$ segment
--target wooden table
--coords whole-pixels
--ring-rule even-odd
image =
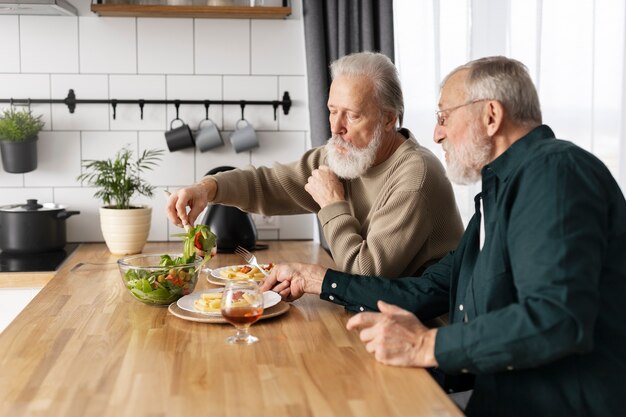
[[[167,416],[273,416],[459,416],[463,415],[423,369],[396,368],[379,364],[365,350],[356,333],[345,330],[345,324],[350,315],[338,306],[309,295],[293,303],[287,314],[255,323],[250,331],[261,339],[255,345],[237,346],[225,344],[225,338],[235,332],[232,325],[197,323],[171,316],[166,308],[145,305],[133,299],[124,288],[115,262],[117,257],[110,255],[103,244],[83,244],[28,306],[0,336],[0,416],[112,416],[116,417]],[[306,261],[332,266],[331,258],[313,242],[271,242],[269,250],[256,252],[260,262]],[[180,250],[180,244],[150,243],[143,253],[160,253]],[[209,264],[214,267],[240,263],[236,256],[220,254]],[[196,291],[211,287],[203,278],[196,287]],[[83,265],[72,270],[81,261]]]

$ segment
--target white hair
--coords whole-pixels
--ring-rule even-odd
[[[360,52],[347,55],[335,61],[330,66],[332,80],[338,77],[343,76],[355,77],[362,76],[366,77],[373,82],[375,97],[379,103],[379,107],[384,111],[390,111],[396,116],[399,126],[402,126],[404,110],[403,95],[400,81],[397,69],[391,60],[385,54],[370,52]]]

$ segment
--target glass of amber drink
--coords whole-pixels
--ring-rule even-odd
[[[221,313],[225,320],[234,325],[237,330],[235,335],[227,338],[227,342],[233,344],[249,344],[257,342],[258,338],[249,334],[249,327],[260,318],[263,313],[263,295],[257,282],[253,280],[234,280],[227,283],[223,292],[221,303]]]

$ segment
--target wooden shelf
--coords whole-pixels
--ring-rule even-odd
[[[161,17],[184,18],[223,18],[246,19],[283,19],[291,14],[291,7],[242,7],[220,6],[174,5],[152,5],[130,4],[91,4],[91,11],[101,16],[128,17]]]

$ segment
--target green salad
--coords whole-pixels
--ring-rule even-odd
[[[189,228],[186,233],[175,235],[183,237],[183,252],[181,256],[173,258],[169,255],[161,255],[158,267],[143,267],[131,266],[124,274],[124,281],[133,296],[142,302],[150,304],[168,304],[192,292],[195,287],[199,272],[203,266],[212,256],[212,250],[216,242],[216,237],[205,224]],[[204,252],[204,257],[199,265],[198,262],[200,258],[197,254],[197,250]]]

